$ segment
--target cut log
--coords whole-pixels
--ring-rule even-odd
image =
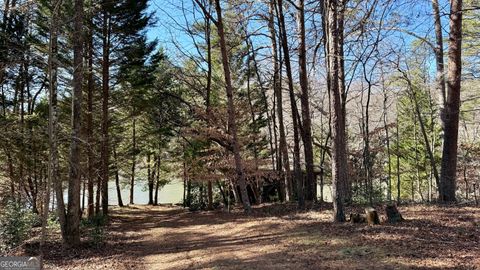
[[[351,212],[349,221],[352,223],[365,223],[366,221],[366,219],[364,215],[357,213],[352,213]]]
[[[380,224],[379,216],[378,215],[377,211],[373,208],[366,208],[365,210],[366,220],[369,225],[375,225]]]
[[[387,222],[390,223],[395,223],[403,221],[404,219],[400,213],[395,205],[387,205],[385,208],[385,210],[387,218]]]

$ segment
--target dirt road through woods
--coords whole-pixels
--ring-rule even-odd
[[[408,221],[393,225],[384,224],[372,227],[362,224],[334,224],[330,222],[331,210],[316,210],[300,213],[295,212],[293,205],[272,205],[255,208],[254,214],[247,216],[239,212],[229,213],[219,211],[207,212],[191,212],[178,208],[139,206],[114,209],[105,245],[95,248],[89,246],[75,251],[62,251],[55,245],[46,257],[46,269],[232,269],[480,269],[480,223],[480,209],[469,207],[411,206],[399,208]]]

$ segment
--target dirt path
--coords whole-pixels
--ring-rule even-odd
[[[464,207],[440,208],[436,206],[417,206],[400,209],[408,220],[400,224],[369,227],[362,224],[331,224],[329,211],[312,211],[304,213],[295,213],[293,206],[277,206],[258,207],[253,215],[246,216],[241,213],[209,212],[189,212],[179,208],[138,206],[112,210],[112,220],[106,245],[97,249],[89,247],[79,251],[58,254],[57,259],[47,259],[47,268],[72,269],[245,269],[480,269],[480,223],[480,209]]]

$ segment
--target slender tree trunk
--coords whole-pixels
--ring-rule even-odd
[[[211,97],[212,72],[212,55],[211,36],[211,32],[210,19],[205,15],[205,22],[206,26],[205,37],[207,45],[207,75],[206,98],[206,111],[208,117],[210,113]],[[213,209],[213,189],[211,181],[209,179],[207,189],[208,187],[208,209],[211,210]],[[208,8],[210,9],[211,4]],[[185,164],[184,167],[185,170]]]
[[[383,121],[385,133],[386,144],[387,152],[388,168],[387,189],[387,198],[388,202],[392,202],[392,171],[391,156],[390,135],[389,129],[387,108],[388,96],[385,86],[385,82],[383,76],[382,77],[382,89],[384,97],[383,102]],[[383,75],[383,71],[382,69],[382,73]]]
[[[188,186],[188,182],[187,169],[185,159],[185,155],[184,153],[183,168],[183,206],[184,208],[188,206],[187,197],[188,199],[187,192]],[[184,150],[185,152],[185,149]]]
[[[82,178],[82,196],[81,200],[82,198],[81,207],[81,212],[80,214],[82,217],[85,210],[85,200],[86,186],[86,182],[84,178]]]
[[[87,55],[88,70],[87,79],[87,122],[87,156],[88,160],[87,165],[88,189],[88,204],[87,213],[89,219],[93,218],[94,214],[94,179],[95,177],[94,172],[95,156],[94,158],[93,147],[94,142],[93,135],[93,98],[94,90],[93,57],[93,13],[89,19],[88,34],[88,39],[87,44],[88,48]]]
[[[232,135],[233,152],[235,161],[236,171],[238,178],[238,182],[243,200],[243,205],[246,212],[250,212],[251,208],[247,191],[245,175],[239,142],[238,140],[237,127],[233,94],[233,88],[231,78],[228,55],[225,38],[220,0],[215,0],[217,17],[217,30],[220,41],[220,47],[226,87],[228,110],[228,121],[230,134]]]
[[[155,188],[154,201],[154,205],[158,205],[158,197],[160,182],[160,177],[161,163],[161,159],[160,154],[157,158],[157,173],[155,181],[156,183]]]
[[[108,13],[106,0],[102,2],[103,14],[102,39],[103,44],[102,49],[102,118],[102,122],[101,126],[102,134],[101,159],[101,175],[102,197],[102,214],[108,218],[108,191],[109,169],[109,115],[108,111],[109,93],[109,82],[110,76],[109,72],[110,66],[110,17]]]
[[[74,33],[73,37],[74,55],[73,91],[72,96],[72,130],[70,152],[70,165],[69,180],[67,221],[65,231],[66,236],[65,243],[70,246],[76,246],[80,244],[80,233],[79,229],[80,219],[80,198],[81,176],[80,160],[81,152],[80,142],[81,130],[82,93],[83,69],[83,0],[75,0],[74,5],[75,14],[74,23]]]
[[[324,202],[324,181],[325,171],[324,169],[327,151],[328,146],[330,137],[331,137],[331,130],[329,130],[329,134],[328,132],[326,139],[325,137],[325,142],[323,146],[323,149],[321,154],[320,167],[320,202]],[[331,117],[329,117],[329,127],[331,124]]]
[[[291,106],[294,138],[294,179],[297,185],[297,196],[299,208],[303,209],[305,206],[304,190],[303,177],[300,165],[300,137],[299,132],[300,120],[298,116],[298,111],[296,102],[295,97],[292,72],[290,59],[290,55],[287,40],[285,21],[283,11],[283,0],[277,0],[278,17],[280,28],[281,40],[284,56],[287,75],[288,83],[289,94]]]
[[[419,164],[418,147],[417,128],[417,118],[415,114],[414,116],[414,125],[413,129],[414,133],[414,140],[415,160],[415,179],[417,183],[420,182]],[[412,178],[411,187],[411,198],[412,202],[415,202],[415,193],[414,184],[415,182]]]
[[[442,27],[438,0],[432,0],[432,6],[434,19],[435,31],[435,46],[434,50],[436,61],[436,77],[437,89],[440,93],[442,98],[442,112],[446,103],[446,92],[444,70],[444,57],[443,40]],[[444,120],[443,111],[441,114],[442,123]]]
[[[119,172],[118,161],[117,156],[116,149],[117,148],[113,147],[113,154],[115,165],[115,180],[117,196],[118,204],[121,208],[122,207],[124,206],[122,198],[120,185]]]
[[[328,40],[330,52],[328,53],[329,69],[328,73],[330,82],[331,108],[333,114],[332,119],[332,138],[333,142],[332,149],[332,184],[334,213],[333,216],[335,222],[345,222],[344,203],[344,198],[342,197],[345,193],[344,190],[347,179],[347,173],[348,167],[347,163],[346,146],[345,121],[342,109],[342,100],[338,80],[338,36],[337,19],[338,1],[334,0],[327,0],[328,16],[326,25],[328,25]]]
[[[98,167],[100,167],[100,175],[97,176],[97,182],[95,201],[95,213],[96,215],[100,215],[101,196],[102,190],[102,183],[101,166],[101,162],[102,161],[98,162]]]
[[[414,104],[415,113],[416,115],[416,119],[418,119],[422,135],[424,140],[427,153],[429,157],[430,164],[433,174],[434,177],[438,187],[439,183],[439,176],[436,161],[434,156],[432,147],[430,143],[425,125],[425,122],[423,118],[422,113],[420,110],[420,105],[419,105],[415,90],[412,85],[410,80],[404,75],[406,78],[409,87],[408,87],[411,99]]]
[[[187,180],[187,196],[186,194],[187,201],[186,206],[189,207],[191,206],[191,198],[192,198],[191,194],[192,186],[191,181],[188,177]]]
[[[451,0],[449,45],[448,58],[448,81],[447,86],[448,94],[444,112],[444,141],[442,157],[440,187],[440,201],[445,202],[455,202],[457,158],[458,144],[458,133],[460,102],[461,78],[461,50],[462,28],[462,0]]]
[[[136,131],[136,119],[134,115],[133,119],[132,128],[132,161],[131,172],[130,191],[130,204],[134,204],[134,191],[135,177],[136,157]]]
[[[207,183],[207,192],[208,206],[208,210],[213,210],[213,189],[212,182],[210,179]]]
[[[396,135],[396,156],[397,176],[397,204],[400,204],[401,200],[401,187],[400,168],[400,148],[399,141],[400,143],[399,127],[400,123],[399,122],[398,114],[398,110],[397,108]]]
[[[43,219],[42,230],[42,239],[41,243],[43,247],[46,239],[46,229],[47,225],[50,196],[50,187],[52,183],[56,194],[59,199],[57,201],[57,214],[59,218],[61,233],[64,240],[65,238],[65,207],[63,199],[63,190],[61,182],[59,170],[58,149],[58,141],[57,137],[58,131],[58,119],[57,96],[57,83],[58,61],[58,22],[59,12],[62,2],[61,0],[56,0],[53,4],[53,9],[50,24],[50,38],[48,63],[49,89],[49,116],[48,127],[49,149],[48,175],[45,190]],[[13,182],[13,168],[10,161],[9,164],[10,174]],[[14,185],[12,185],[12,193],[14,193]],[[9,161],[11,156],[7,155]]]
[[[217,186],[219,189],[222,196],[223,200],[225,206],[228,206],[228,202],[227,195],[226,195],[224,190],[223,189],[221,184],[220,181],[217,180],[216,182]]]
[[[279,146],[281,159],[277,161],[279,164],[279,170],[283,168],[284,173],[283,177],[285,190],[285,200],[289,202],[292,198],[293,192],[290,178],[291,180],[290,163],[288,153],[285,130],[283,112],[283,99],[281,81],[281,74],[279,64],[279,59],[277,53],[278,47],[277,49],[276,33],[274,23],[275,0],[270,0],[269,11],[269,20],[268,27],[269,27],[272,50],[273,73],[273,81],[274,93],[276,100],[276,110],[278,119],[279,131]]]
[[[465,193],[466,201],[469,201],[469,186],[467,176],[466,170],[467,172],[467,167],[465,164],[462,171],[463,171],[463,177],[465,185]]]
[[[308,85],[306,52],[305,39],[305,29],[304,6],[304,0],[297,0],[297,7],[298,38],[299,44],[298,50],[299,64],[299,75],[301,91],[300,101],[301,99],[302,123],[302,134],[306,167],[306,177],[305,200],[310,201],[314,201],[316,196],[316,181],[314,176],[313,151],[311,123],[311,119],[310,115]]]
[[[276,169],[275,163],[275,159],[280,162],[277,167],[277,170],[281,170],[281,160],[283,158],[278,156],[277,138],[276,134],[274,130],[272,132],[272,120],[274,128],[276,126],[275,109],[275,96],[274,99],[273,106],[272,110],[273,112],[271,117],[266,90],[267,90],[263,83],[262,78],[259,72],[259,66],[256,59],[256,52],[253,44],[250,39],[247,39],[247,44],[251,49],[251,57],[254,65],[253,68],[254,71],[261,90],[262,97],[265,108],[265,112],[267,120],[268,140],[270,149],[272,165],[272,170]],[[262,186],[260,178],[261,177],[255,176],[255,185],[256,183],[255,193],[258,199],[256,203],[260,205],[262,197],[263,196],[259,195],[262,191]],[[285,184],[282,180],[280,183],[280,189],[279,193],[280,201],[285,201]],[[256,168],[258,171],[258,162],[256,162]],[[271,141],[274,140],[274,143]],[[258,159],[258,151],[257,154]]]
[[[153,198],[154,180],[154,175],[151,174],[151,153],[148,153],[147,156],[147,167],[148,182],[149,194],[149,201],[148,203],[149,205],[153,205]],[[155,157],[154,160],[154,168],[155,166],[156,168],[156,163],[157,161]],[[155,168],[154,169],[155,172]]]
[[[344,47],[344,17],[346,6],[346,2],[349,0],[339,0],[340,5],[337,10],[338,14],[338,26],[337,24],[338,31],[338,59],[337,57],[338,65],[338,76],[339,90],[341,94],[341,99],[343,118],[343,126],[346,126],[347,117],[346,116],[347,92],[345,81],[345,70]],[[343,185],[342,189],[344,193],[342,197],[347,204],[351,203],[352,199],[352,185],[350,180],[347,176]],[[347,152],[348,154],[348,144],[346,144]],[[347,137],[346,131],[345,129],[345,137]]]
[[[365,111],[363,119],[363,138],[364,142],[363,161],[365,171],[366,187],[366,195],[367,193],[370,205],[373,205],[373,180],[371,176],[372,166],[371,156],[370,151],[370,137],[369,122],[370,116],[369,118],[371,96],[372,84],[367,75],[365,64],[363,67],[364,78],[368,85],[367,92],[367,99],[365,107]],[[363,98],[363,91],[362,93],[362,100]]]

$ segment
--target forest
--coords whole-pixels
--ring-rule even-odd
[[[0,270],[5,256],[40,258],[43,269],[480,269],[480,83],[480,2],[476,0],[0,0]],[[173,194],[169,186],[182,190]]]

